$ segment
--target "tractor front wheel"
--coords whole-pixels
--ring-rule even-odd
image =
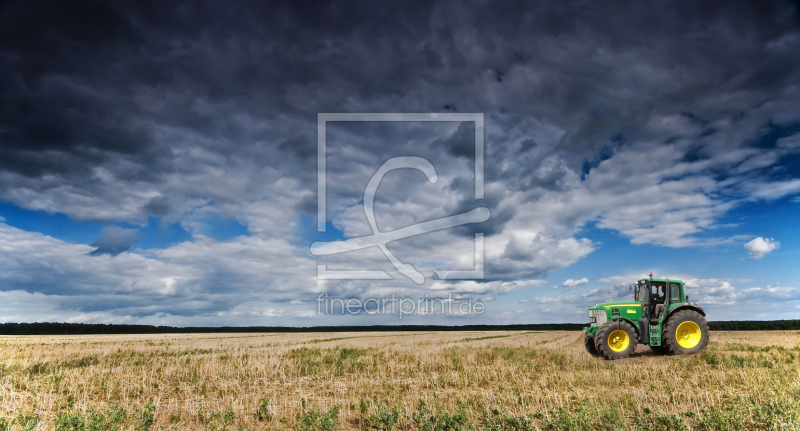
[[[664,326],[664,345],[670,354],[683,355],[696,354],[703,350],[707,345],[709,338],[709,329],[705,318],[699,312],[692,310],[681,310],[670,316],[667,322]]]
[[[600,356],[600,354],[597,350],[595,344],[595,340],[594,338],[587,335],[584,335],[584,344],[586,349],[588,353],[595,357]]]
[[[628,357],[635,351],[637,344],[637,335],[633,326],[624,321],[612,321],[604,324],[599,328],[595,336],[595,346],[599,353],[607,359],[611,360],[622,359]]]

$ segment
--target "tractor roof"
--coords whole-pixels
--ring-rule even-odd
[[[652,281],[657,282],[667,282],[667,279],[653,278]],[[684,283],[680,280],[676,279],[669,279],[670,282],[677,282],[682,284]],[[643,278],[638,281],[645,280],[649,280],[649,278]]]

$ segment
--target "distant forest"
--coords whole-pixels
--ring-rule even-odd
[[[400,325],[289,327],[181,327],[138,325],[109,324],[60,323],[39,322],[35,323],[0,323],[0,335],[53,335],[76,334],[157,334],[180,333],[239,333],[262,332],[278,333],[293,332],[360,332],[383,331],[464,331],[557,330],[573,331],[579,330],[588,325],[581,323],[552,324],[486,325],[441,326],[431,325]],[[720,331],[788,330],[800,330],[800,320],[780,320],[776,321],[715,321],[709,322],[710,329]]]

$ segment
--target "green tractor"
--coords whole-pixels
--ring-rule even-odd
[[[689,297],[685,293],[684,284],[681,280],[654,279],[651,271],[649,279],[642,279],[629,287],[634,293],[634,302],[614,302],[597,304],[589,309],[590,327],[584,328],[584,344],[590,354],[612,360],[625,358],[631,355],[639,343],[648,345],[654,352],[678,355],[685,355],[698,353],[706,347],[709,339],[709,330],[704,310],[695,303],[689,302]]]

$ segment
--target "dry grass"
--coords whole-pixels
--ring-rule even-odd
[[[148,335],[134,336],[37,336],[0,338],[1,428],[4,423],[14,429],[291,429],[307,430],[358,429],[400,430],[497,429],[800,429],[800,335],[794,331],[766,332],[714,332],[708,351],[693,357],[654,356],[647,347],[639,347],[636,357],[614,362],[593,358],[584,351],[580,332],[491,332]]]

